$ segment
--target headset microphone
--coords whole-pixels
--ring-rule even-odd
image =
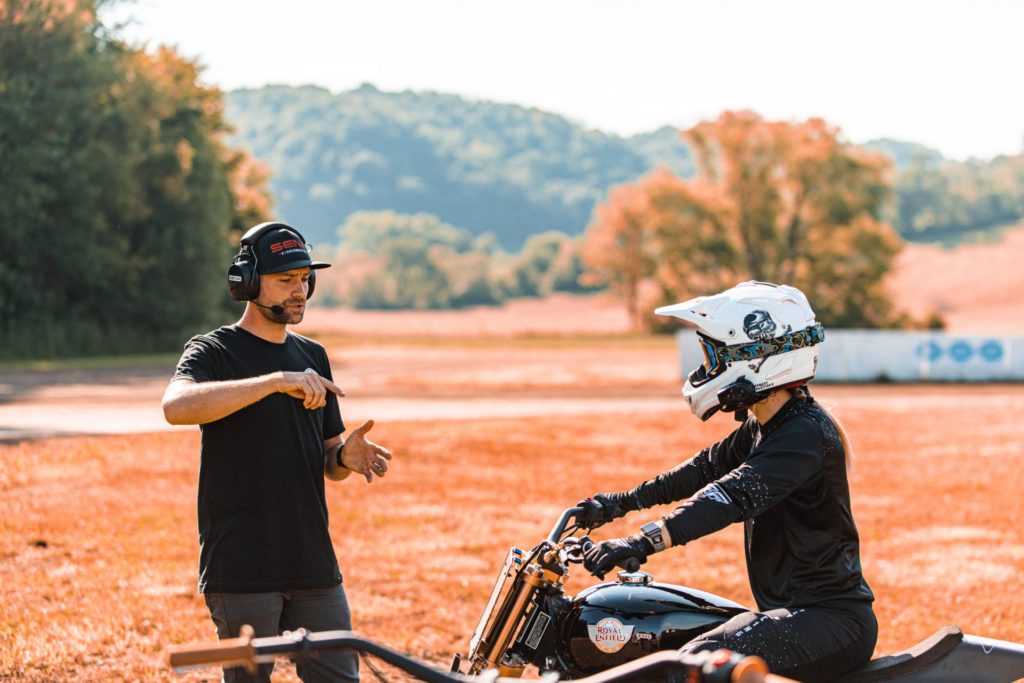
[[[269,310],[275,315],[279,315],[284,314],[285,310],[282,306],[278,305],[267,306],[256,302],[252,300],[248,301],[255,305]]]

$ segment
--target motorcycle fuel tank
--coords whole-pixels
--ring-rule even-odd
[[[631,661],[660,650],[677,649],[701,633],[715,627],[747,609],[741,605],[715,595],[694,589],[651,581],[651,576],[644,572],[622,572],[618,582],[601,584],[582,591],[573,598],[562,634],[564,658],[577,675],[588,675]]]

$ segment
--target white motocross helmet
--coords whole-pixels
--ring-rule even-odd
[[[747,281],[716,295],[704,296],[654,310],[656,314],[677,317],[694,325],[704,354],[704,362],[688,376],[683,392],[692,412],[702,420],[706,420],[719,409],[729,412],[745,409],[776,391],[801,385],[813,377],[817,369],[818,344],[824,339],[824,333],[803,293],[794,287],[754,281]]]

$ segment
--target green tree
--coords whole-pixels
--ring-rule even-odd
[[[229,316],[222,274],[232,249],[229,233],[244,221],[262,218],[269,204],[265,177],[254,171],[246,153],[227,149],[220,91],[198,85],[199,68],[163,47],[152,54],[130,48],[112,37],[95,19],[95,4],[89,1],[0,0],[0,179],[0,190],[7,199],[0,205],[0,238],[9,246],[0,262],[0,353],[10,357],[43,356],[169,349],[180,346],[182,336]]]
[[[415,238],[428,247],[437,245],[446,247],[456,252],[467,252],[473,247],[473,236],[467,232],[449,224],[443,222],[436,216],[424,213],[412,214],[401,214],[390,210],[385,211],[362,211],[353,213],[337,231],[340,249],[347,251],[361,251],[374,252],[379,250],[385,243],[395,239]]]
[[[546,296],[554,292],[584,292],[594,290],[581,281],[584,271],[582,260],[580,242],[559,231],[549,231],[533,235],[526,242],[521,252],[512,259],[510,270],[510,290],[518,296]]]
[[[901,234],[906,240],[955,244],[973,236],[1019,222],[1024,216],[1024,155],[996,157],[990,161],[942,162],[923,156],[914,157],[896,178],[894,189],[897,199],[893,219]]]
[[[69,12],[54,12],[48,3],[25,0],[0,1],[0,125],[0,189],[5,199],[0,204],[0,238],[5,246],[0,268],[0,327],[5,355],[14,356],[39,348],[52,352],[76,342],[96,347],[103,339],[94,318],[100,313],[99,325],[110,324],[103,305],[116,305],[116,290],[103,282],[124,268],[123,259],[129,247],[126,237],[103,217],[139,209],[120,192],[130,179],[127,172],[113,163],[116,157],[107,141],[121,137],[109,95],[116,82],[119,51],[104,49],[92,26],[84,26],[80,17]]]
[[[358,308],[399,308],[432,309],[498,303],[501,298],[492,273],[493,257],[497,250],[493,236],[488,234],[475,238],[466,231],[442,222],[435,216],[427,214],[408,215],[391,211],[355,212],[337,231],[340,244],[335,257],[344,266],[335,273],[324,271],[324,283],[331,293],[329,301],[350,304]]]

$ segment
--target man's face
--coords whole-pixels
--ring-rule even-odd
[[[265,306],[281,306],[284,310],[280,313],[264,308],[257,308],[268,320],[281,324],[296,324],[302,321],[309,287],[311,268],[305,267],[276,273],[260,274],[260,294],[256,301]]]

